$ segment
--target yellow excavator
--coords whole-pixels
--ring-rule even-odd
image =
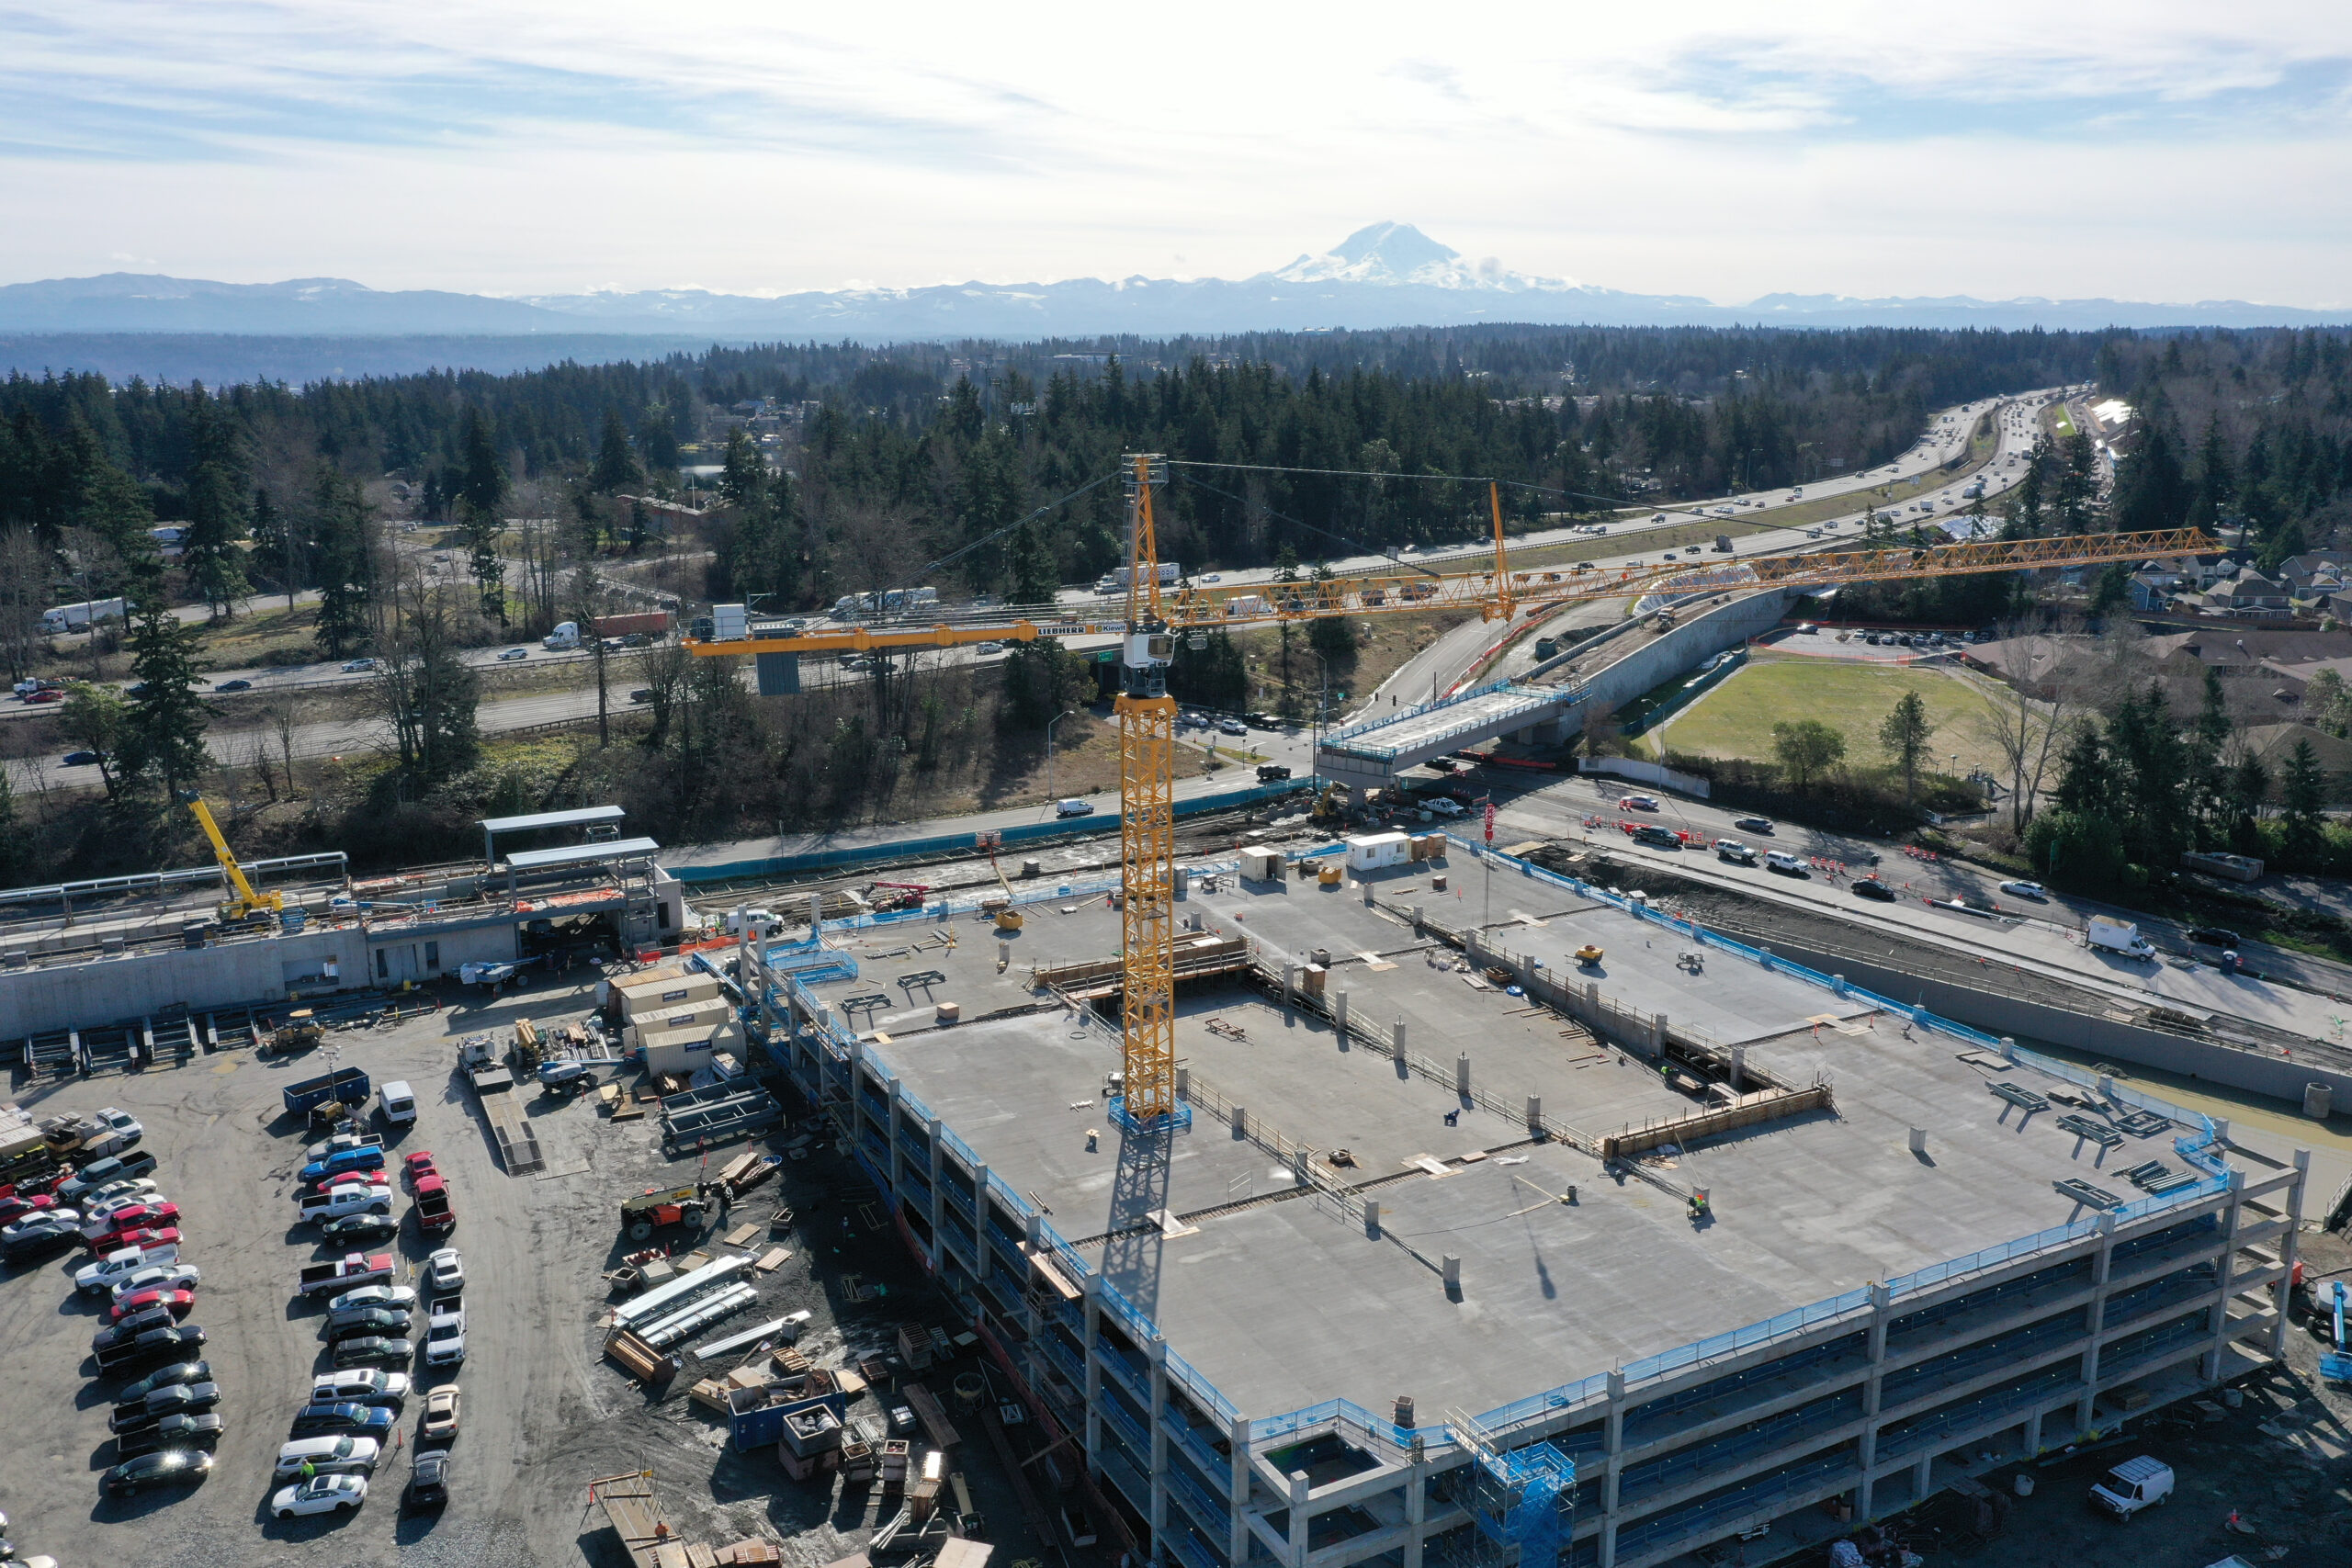
[[[249,882],[206,803],[193,792],[182,792],[180,798],[196,818],[210,843],[218,862],[237,895],[220,905],[219,914],[223,922],[243,921],[257,914],[276,915],[282,910],[283,897],[278,892],[258,893]]]

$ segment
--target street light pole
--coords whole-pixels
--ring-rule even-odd
[[[1049,797],[1058,798],[1054,786],[1055,775],[1054,729],[1059,722],[1074,714],[1076,710],[1065,710],[1050,720],[1046,728],[1046,757],[1048,771],[1048,790]]]

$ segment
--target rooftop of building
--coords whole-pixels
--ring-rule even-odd
[[[1674,933],[1540,880],[1496,875],[1489,936],[1502,948],[1598,981],[1602,996],[1745,1049],[1747,1065],[1792,1086],[1830,1083],[1836,1106],[1714,1137],[1631,1174],[1611,1175],[1569,1143],[1534,1143],[1513,1109],[1538,1094],[1544,1120],[1591,1138],[1700,1108],[1645,1060],[1463,968],[1458,952],[1411,928],[1413,901],[1449,925],[1478,925],[1487,897],[1484,871],[1460,858],[1442,894],[1424,865],[1380,884],[1397,914],[1367,908],[1355,889],[1219,881],[1178,906],[1213,933],[1248,936],[1272,968],[1329,950],[1329,988],[1345,989],[1359,1030],[1405,1021],[1408,1049],[1446,1070],[1419,1073],[1235,976],[1180,989],[1176,1048],[1190,1075],[1196,1115],[1162,1166],[1121,1138],[1104,1105],[1108,1077],[1121,1066],[1116,1025],[1038,1001],[1031,965],[1114,955],[1119,919],[1101,894],[1027,905],[1023,932],[1006,940],[968,919],[879,926],[842,943],[863,972],[810,987],[825,1004],[886,995],[889,1006],[852,1015],[882,1066],[1013,1189],[1026,1194],[1237,1407],[1259,1416],[1342,1396],[1375,1410],[1408,1393],[1425,1409],[1484,1409],[2079,1217],[2052,1182],[2074,1176],[2136,1197],[2111,1169],[2172,1153],[2161,1140],[2103,1151],[1987,1092],[1995,1077],[2034,1078],[1826,988],[1718,951],[1685,969]],[[1319,1151],[1348,1150],[1352,1168],[1318,1169],[1381,1204],[1378,1234],[1308,1188],[1266,1146],[1274,1133]],[[1694,1224],[1676,1187],[1708,1191],[1713,1217]],[[1482,1102],[1464,1103],[1450,1076],[1464,1055]],[[1605,950],[1598,968],[1576,972],[1567,954],[1588,942]],[[1462,1292],[1452,1300],[1438,1273],[1444,1256],[1461,1258]],[[941,1001],[958,1002],[965,1023],[935,1027]],[[1231,1125],[1232,1106],[1245,1107],[1253,1139]],[[1925,1156],[1907,1147],[1913,1127],[1928,1129]]]

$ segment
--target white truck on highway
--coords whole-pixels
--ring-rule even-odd
[[[51,608],[42,613],[42,630],[48,636],[86,629],[94,623],[126,619],[129,608],[126,599],[119,597],[107,600],[86,602]]]
[[[2154,947],[2141,936],[2134,922],[2114,919],[2101,916],[2091,916],[2088,920],[2086,934],[2088,946],[2142,961],[2154,961],[2157,955]]]

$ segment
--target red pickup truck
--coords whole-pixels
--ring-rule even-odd
[[[298,1279],[298,1291],[303,1295],[323,1294],[390,1280],[395,1274],[395,1258],[390,1253],[369,1255],[354,1252],[337,1260],[302,1267]]]
[[[427,1235],[445,1234],[455,1228],[457,1217],[445,1180],[439,1174],[418,1175],[413,1183],[413,1209],[420,1232]]]

